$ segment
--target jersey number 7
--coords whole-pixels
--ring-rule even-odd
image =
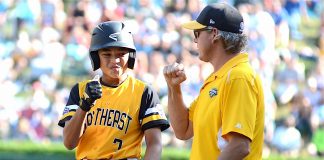
[[[115,138],[113,143],[116,144],[117,142],[118,146],[118,150],[121,149],[122,145],[122,140],[120,139]]]

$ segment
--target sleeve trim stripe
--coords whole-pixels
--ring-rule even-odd
[[[169,124],[167,120],[163,119],[158,119],[160,120],[151,121],[147,123],[142,126],[142,130],[144,131],[151,128],[160,128],[161,130],[162,131],[163,131],[169,128],[170,125]]]
[[[65,126],[65,122],[71,119],[72,117],[73,116],[69,116],[65,117],[65,118],[60,120],[58,124],[59,126],[64,127]]]
[[[70,112],[76,112],[76,109],[71,109]]]
[[[144,118],[146,118],[153,115],[159,115],[159,112],[154,112],[152,113],[151,113],[147,115],[144,116]]]
[[[159,115],[154,115],[147,117],[144,118],[142,122],[142,125],[144,125],[149,122],[152,121],[157,120],[161,120],[165,119],[163,118],[158,114]]]
[[[61,119],[62,120],[63,120],[67,117],[69,116],[73,116],[75,113],[75,111],[72,111],[68,112],[66,115],[65,113]]]
[[[75,105],[71,105],[65,106],[69,108],[69,110],[75,109],[73,110],[75,110],[79,108],[79,106],[74,104]]]

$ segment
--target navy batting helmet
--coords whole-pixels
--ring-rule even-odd
[[[100,49],[112,47],[121,47],[126,48],[130,50],[128,62],[128,68],[133,69],[135,61],[136,53],[136,49],[133,40],[132,34],[129,32],[125,30],[125,26],[124,23],[117,21],[110,21],[106,22],[103,22],[97,25],[94,29],[92,33],[92,36],[91,43],[89,51],[90,53],[90,57],[92,65],[94,71],[100,68],[100,61],[98,53],[99,48]]]

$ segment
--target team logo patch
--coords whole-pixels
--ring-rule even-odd
[[[218,92],[217,88],[212,88],[209,92],[209,94],[210,98],[211,98],[217,95],[218,93]]]

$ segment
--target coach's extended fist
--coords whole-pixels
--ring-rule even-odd
[[[102,94],[102,89],[101,85],[99,81],[100,76],[98,75],[96,75],[93,80],[92,80],[86,84],[86,86],[85,90],[83,94],[84,97],[81,100],[80,104],[80,108],[85,111],[89,111],[94,104],[97,99],[101,98]]]
[[[183,64],[173,63],[175,64],[169,65],[164,67],[163,71],[164,75],[166,81],[169,86],[178,85],[185,81],[187,77],[186,76],[184,69]]]

